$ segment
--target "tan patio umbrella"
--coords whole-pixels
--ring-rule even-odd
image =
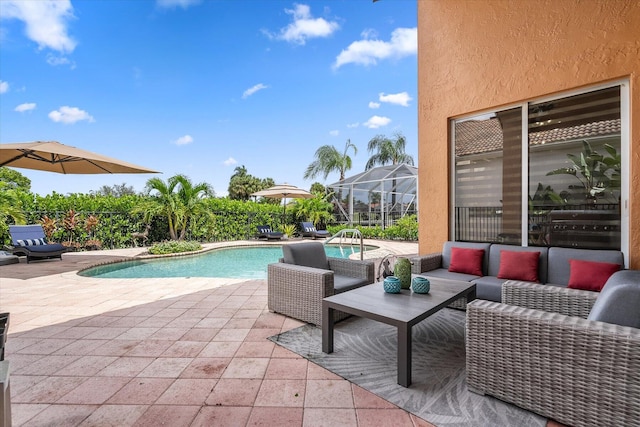
[[[5,166],[54,172],[65,174],[102,174],[125,173],[160,173],[160,172],[88,151],[65,145],[55,141],[0,144],[0,166]]]
[[[252,196],[284,199],[283,216],[283,222],[286,215],[286,198],[314,198],[313,194],[296,186],[288,184],[280,184],[251,194]]]

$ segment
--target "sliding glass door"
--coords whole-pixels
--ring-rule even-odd
[[[617,85],[568,96],[529,102],[516,107],[452,121],[452,134],[454,240],[463,241],[498,242],[521,245],[560,246],[582,248],[621,248],[621,216],[622,168],[627,159],[622,159],[621,118],[621,86]]]

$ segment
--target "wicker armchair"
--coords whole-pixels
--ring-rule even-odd
[[[326,257],[322,243],[316,242],[306,242],[283,246],[284,257],[280,263],[268,264],[268,307],[270,311],[276,312],[302,321],[320,326],[322,321],[322,299],[331,295],[375,282],[374,262],[367,260],[356,260]],[[305,262],[289,263],[287,251],[307,252],[314,266],[301,265]],[[344,313],[336,311],[336,322],[349,316]]]
[[[487,394],[571,426],[635,426],[640,424],[640,329],[586,319],[599,293],[523,282],[507,281],[503,286],[503,303],[477,300],[467,305],[467,381],[470,391]]]

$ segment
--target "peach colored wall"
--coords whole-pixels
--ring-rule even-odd
[[[449,118],[621,78],[629,78],[631,114],[630,122],[630,267],[640,269],[640,1],[636,0],[418,0],[419,149],[420,253],[437,252],[449,237]]]

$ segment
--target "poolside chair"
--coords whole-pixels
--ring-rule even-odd
[[[277,263],[269,264],[267,277],[268,291],[268,309],[302,321],[320,326],[322,318],[322,298],[370,284],[375,281],[374,272],[374,260],[356,260],[340,258],[327,257],[323,244],[319,242],[302,242],[282,246],[283,258]],[[344,319],[350,315],[336,310],[334,315],[336,321]]]
[[[275,239],[280,239],[284,236],[282,232],[273,231],[270,226],[266,225],[262,225],[264,226],[257,226],[258,232],[257,238],[260,239],[268,239],[266,240]]]
[[[9,231],[12,241],[12,246],[6,248],[13,254],[19,256],[26,256],[28,264],[31,260],[38,259],[62,258],[62,254],[67,251],[66,247],[58,243],[48,243],[45,235],[42,226],[38,224],[30,225],[9,225]]]
[[[330,233],[326,230],[317,230],[315,226],[314,226],[312,222],[301,222],[302,237],[312,237],[313,239],[320,238],[325,238],[330,237]]]

